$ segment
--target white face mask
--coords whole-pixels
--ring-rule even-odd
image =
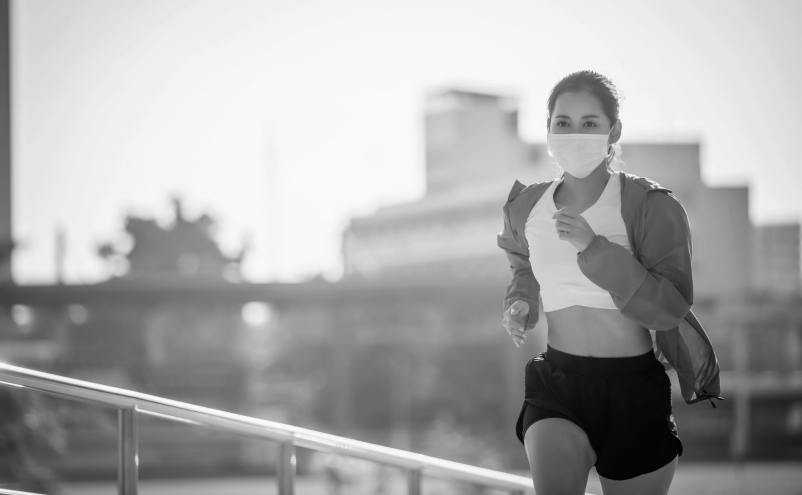
[[[547,148],[549,154],[564,171],[577,178],[587,177],[608,155],[608,140],[609,134],[557,134],[547,133]]]

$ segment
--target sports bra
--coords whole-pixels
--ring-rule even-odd
[[[609,292],[599,287],[592,282],[581,272],[577,263],[577,250],[570,242],[559,238],[552,215],[557,211],[553,196],[557,186],[564,178],[560,178],[553,181],[541,198],[531,210],[525,225],[525,235],[529,248],[529,260],[534,275],[540,286],[540,292],[544,311],[549,312],[575,305],[597,308],[617,309]],[[610,241],[621,245],[632,253],[623,218],[621,214],[621,187],[619,174],[613,173],[596,203],[580,214],[597,234],[603,235]]]

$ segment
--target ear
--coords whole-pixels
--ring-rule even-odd
[[[622,126],[621,120],[620,119],[615,122],[610,132],[609,144],[612,145],[618,142],[621,136]]]

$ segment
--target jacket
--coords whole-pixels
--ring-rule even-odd
[[[712,345],[701,324],[692,311],[693,289],[691,264],[692,242],[690,224],[684,207],[671,190],[647,178],[619,171],[621,183],[621,211],[632,252],[602,235],[596,235],[585,249],[577,254],[577,263],[582,273],[597,286],[608,291],[621,314],[656,333],[654,342],[656,358],[676,369],[683,399],[690,404],[714,397],[720,400],[720,368]],[[512,277],[503,302],[504,313],[515,300],[526,300],[530,308],[526,329],[534,327],[539,317],[538,307],[540,286],[531,269],[525,226],[529,213],[553,180],[526,185],[516,180],[503,209],[504,227],[497,237],[498,245],[504,250],[509,260]]]

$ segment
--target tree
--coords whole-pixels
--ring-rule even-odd
[[[175,214],[174,224],[165,228],[161,227],[155,220],[128,215],[125,221],[125,231],[133,241],[132,247],[125,253],[118,243],[106,242],[97,247],[97,254],[111,266],[111,271],[116,277],[129,278],[160,277],[167,276],[219,278],[235,281],[241,280],[241,265],[248,248],[245,244],[237,256],[231,257],[223,253],[214,237],[215,222],[208,214],[203,214],[193,221],[185,217],[180,199],[174,197],[173,202]]]

